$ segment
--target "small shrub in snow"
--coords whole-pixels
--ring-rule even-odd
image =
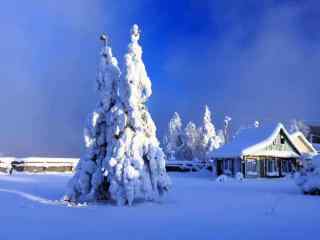
[[[217,177],[215,181],[218,182],[222,182],[220,183],[228,181],[231,179],[227,176],[225,175],[221,175]]]
[[[231,177],[227,175],[224,175],[224,174],[217,177],[215,181],[217,182],[221,182],[221,183],[223,182],[238,181],[240,182],[244,180],[244,177],[242,173],[240,172],[239,172],[234,176],[236,177]]]
[[[243,173],[239,172],[238,171],[235,177],[237,181],[243,181],[244,179]]]
[[[302,160],[302,168],[296,173],[295,174],[294,179],[296,183],[301,189],[305,194],[319,194],[320,196],[320,155],[318,155],[314,157],[307,157],[303,159]]]

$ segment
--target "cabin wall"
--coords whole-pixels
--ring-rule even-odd
[[[242,159],[241,158],[237,158],[235,159],[234,160],[234,175],[238,173],[239,172],[241,172],[241,165]]]
[[[230,176],[235,176],[239,172],[243,173],[244,177],[249,178],[257,178],[264,177],[269,178],[278,177],[282,177],[290,173],[295,169],[296,159],[292,158],[283,158],[260,156],[246,156],[242,158],[244,159],[238,158],[224,158],[216,159],[215,164],[217,175],[222,175],[222,174]],[[228,169],[224,168],[227,166],[230,166],[230,161],[232,161],[232,166]],[[227,160],[229,163],[226,164]]]
[[[255,157],[244,157],[244,165],[245,169],[244,170],[244,176],[248,178],[256,178],[261,176],[260,171],[260,163],[259,158]]]
[[[246,167],[245,172],[245,176],[248,177],[265,177],[269,178],[276,177],[281,177],[286,176],[286,175],[291,173],[295,168],[295,167],[297,160],[296,158],[281,158],[277,157],[261,156],[257,156],[255,157],[251,156],[249,157],[245,157],[245,165]],[[257,172],[256,174],[252,173],[252,167],[250,173],[248,168],[250,160],[251,161],[256,161],[256,166]]]
[[[238,158],[231,158],[215,159],[215,166],[217,175],[222,175],[222,174],[230,176],[234,176],[239,172],[241,172],[241,159],[240,157]]]

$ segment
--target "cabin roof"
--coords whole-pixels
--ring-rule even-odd
[[[289,141],[295,149],[297,153],[291,151],[287,152],[273,151],[273,155],[281,157],[298,157],[300,153],[291,139],[289,134],[285,128],[282,123],[267,125],[255,128],[255,127],[250,128],[242,130],[230,143],[226,144],[212,153],[211,156],[214,158],[240,157],[248,155],[253,155],[260,150],[271,144],[281,131],[286,135]]]
[[[309,153],[313,155],[317,154],[318,150],[317,152],[317,149],[309,142],[301,131],[297,131],[291,134],[291,138],[295,144],[296,142],[297,141],[301,141],[307,146],[310,151]]]

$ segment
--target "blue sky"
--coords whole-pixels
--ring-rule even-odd
[[[159,130],[158,134],[161,141],[168,121],[174,111],[179,111],[185,123],[191,120],[199,124],[206,104],[212,109],[215,124],[220,128],[225,114],[233,117],[233,125],[235,129],[243,124],[248,124],[257,119],[262,122],[283,121],[293,118],[309,120],[320,120],[319,96],[320,90],[320,32],[318,28],[320,17],[320,4],[316,1],[231,0],[227,1],[183,0],[179,1],[71,0],[66,1],[48,0],[32,0],[28,1],[2,0],[0,11],[0,64],[0,107],[1,111],[0,132],[0,152],[9,155],[31,155],[78,156],[82,149],[82,130],[87,114],[94,108],[96,101],[94,87],[100,44],[97,38],[101,32],[106,32],[110,35],[114,53],[122,65],[129,38],[128,31],[133,23],[138,23],[142,30],[143,57],[153,85],[153,95],[149,104],[150,110]]]

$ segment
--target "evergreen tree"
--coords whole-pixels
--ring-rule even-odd
[[[230,123],[232,119],[231,117],[227,116],[225,116],[224,123],[224,140],[226,144],[229,140],[229,131]]]
[[[310,133],[310,127],[307,125],[302,121],[296,120],[298,119],[294,119],[290,121],[289,126],[289,132],[292,133],[297,131],[301,131],[305,136],[306,137],[308,138]]]
[[[168,125],[168,132],[166,137],[165,138],[166,143],[164,143],[167,155],[170,159],[174,159],[179,155],[179,151],[180,151],[183,145],[183,136],[182,125],[182,121],[178,113],[176,112],[175,112]]]
[[[220,141],[216,133],[215,127],[212,122],[211,113],[207,105],[205,107],[205,111],[203,119],[203,124],[199,132],[199,153],[201,157],[202,160],[206,161],[208,153],[214,150],[215,149],[219,148],[220,144]]]
[[[184,145],[182,150],[182,154],[186,160],[194,160],[199,157],[198,153],[199,143],[199,134],[198,130],[196,126],[193,122],[189,122],[186,126],[184,132]]]
[[[217,145],[220,147],[224,145],[225,143],[225,138],[224,133],[222,129],[219,129],[217,132]]]
[[[170,182],[165,169],[165,157],[156,137],[156,127],[145,105],[146,102],[151,95],[151,82],[147,75],[142,58],[142,49],[138,42],[140,35],[139,27],[135,24],[131,30],[131,41],[128,47],[128,52],[125,56],[125,70],[121,78],[116,59],[112,55],[111,49],[108,45],[105,36],[101,38],[105,43],[101,55],[101,62],[98,77],[98,89],[100,96],[98,107],[89,118],[88,125],[85,130],[86,155],[79,162],[74,177],[70,180],[65,200],[76,202],[103,200],[114,200],[120,205],[127,204],[131,205],[135,199],[154,200],[168,190]]]

